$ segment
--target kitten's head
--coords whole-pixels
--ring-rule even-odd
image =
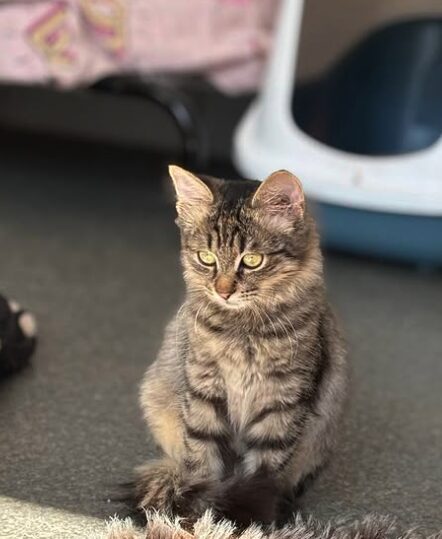
[[[310,217],[306,214],[304,196],[300,181],[290,172],[282,170],[273,173],[264,182],[252,181],[229,181],[206,177],[199,177],[179,167],[171,166],[169,170],[177,195],[177,223],[180,227],[182,243],[182,260],[188,293],[216,304],[225,309],[244,309],[262,306],[268,308],[284,300],[289,293],[296,293],[296,287],[303,286],[302,277],[321,272],[321,264],[315,231]]]

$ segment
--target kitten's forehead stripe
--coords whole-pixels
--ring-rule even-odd
[[[244,202],[244,198],[240,198],[235,200],[223,200],[218,206],[213,220],[206,225],[212,227],[217,237],[217,249],[227,251],[227,250],[234,251],[237,255],[235,247],[242,253],[246,245],[246,228],[243,214]]]
[[[235,241],[235,240],[239,238],[239,241],[237,241],[237,244],[241,245],[241,234],[242,236],[241,227],[241,217],[242,207],[243,201],[242,200],[238,202],[234,221],[234,228],[232,232],[231,244],[231,248],[233,248]]]

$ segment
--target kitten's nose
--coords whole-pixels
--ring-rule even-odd
[[[215,281],[215,289],[219,296],[225,300],[227,300],[233,294],[235,285],[233,278],[223,275],[222,275]]]

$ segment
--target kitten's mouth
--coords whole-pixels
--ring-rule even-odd
[[[227,298],[220,296],[217,292],[213,291],[209,291],[209,295],[212,300],[213,301],[224,308],[231,309],[237,309],[243,307],[244,303],[237,295],[233,294]]]

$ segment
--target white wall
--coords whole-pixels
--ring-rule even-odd
[[[305,0],[304,19],[299,61],[299,79],[310,79],[328,67],[343,53],[365,34],[370,32],[373,28],[390,21],[412,17],[418,15],[435,15],[442,16],[442,0]]]

